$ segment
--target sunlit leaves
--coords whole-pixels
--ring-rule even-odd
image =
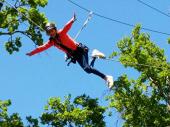
[[[47,6],[48,0],[28,0],[28,3],[32,6],[30,7],[35,7],[35,9],[38,5],[42,7],[45,7],[46,4]]]
[[[168,44],[170,44],[170,38],[168,38]]]
[[[21,119],[17,113],[14,113],[11,115],[8,114],[8,106],[12,105],[11,104],[11,101],[10,100],[2,101],[0,99],[0,126],[3,127],[23,127],[23,123]]]
[[[38,119],[34,118],[31,117],[33,116],[30,116],[26,117],[26,118],[29,123],[30,124],[26,127],[39,127],[39,123]]]
[[[6,41],[5,46],[6,50],[11,54],[16,51],[19,51],[19,49],[22,45],[22,41],[20,38],[19,42],[17,38],[19,36],[27,37],[33,41],[35,45],[42,45],[43,43],[42,33],[44,30],[45,23],[47,22],[47,19],[44,13],[42,13],[39,11],[39,7],[45,7],[46,4],[47,6],[48,0],[22,0],[20,1],[14,1],[12,5],[12,6],[5,4],[0,12],[0,28],[2,28],[0,31],[0,36],[7,36],[10,38]],[[2,1],[3,3],[5,2],[3,1]],[[24,24],[24,28],[23,26]]]
[[[11,54],[15,51],[17,51],[18,53],[20,46],[21,48],[22,44],[20,40],[21,38],[20,37],[16,37],[15,40],[9,40],[9,41],[5,43],[5,47],[7,51]]]
[[[63,101],[62,103],[60,98],[52,98],[48,101],[48,105],[45,107],[46,111],[42,116],[41,119],[43,124],[48,124],[52,125],[56,127],[61,126],[79,126],[94,127],[98,126],[103,127],[105,126],[104,117],[103,115],[105,111],[105,108],[101,106],[98,105],[97,99],[92,99],[88,96],[84,95],[76,97],[72,103],[70,94],[67,98],[66,96],[64,103]]]
[[[41,27],[40,30],[43,30],[43,27],[47,21],[47,20],[44,14],[39,12],[37,9],[33,8],[32,7],[29,11],[28,16],[29,14],[29,18],[32,19],[27,21],[31,22],[29,23],[38,27],[40,26]]]
[[[170,111],[168,108],[170,104],[170,79],[169,81],[170,73],[170,66],[165,57],[164,50],[159,48],[156,44],[150,40],[150,36],[145,33],[141,33],[140,30],[141,26],[137,25],[132,32],[132,37],[125,37],[119,41],[117,45],[120,50],[118,53],[120,62],[126,67],[131,67],[139,72],[139,77],[135,80],[131,80],[125,75],[120,76],[114,83],[113,89],[114,93],[106,98],[110,101],[110,107],[115,108],[121,113],[121,117],[125,120],[124,126],[168,126],[170,123]]]
[[[98,105],[98,103],[97,99],[93,99],[86,95],[78,96],[72,101],[71,99],[71,95],[67,95],[69,96],[66,96],[64,101],[63,101],[58,97],[53,97],[49,99],[48,103],[45,107],[45,111],[44,112],[40,117],[40,119],[36,118],[34,118],[31,116],[26,117],[27,123],[27,127],[40,127],[41,125],[57,127],[62,127],[67,126],[71,127],[75,126],[80,127],[105,127],[104,116],[104,114],[106,110],[106,108]],[[6,100],[8,101],[0,101],[0,126],[5,127],[24,127],[22,120],[16,112],[11,115],[8,114],[8,108],[11,104],[10,100]]]

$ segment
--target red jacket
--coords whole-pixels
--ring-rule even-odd
[[[76,51],[78,43],[73,40],[67,33],[70,29],[74,21],[74,18],[72,18],[64,27],[64,28],[57,31],[58,36],[59,35],[61,43],[65,46],[69,48],[74,51],[75,49]],[[55,45],[55,44],[54,40],[49,40],[48,42],[40,46],[34,50],[30,52],[30,55],[33,55],[43,51],[51,47],[52,46],[54,46],[63,51],[66,53],[67,53],[67,51],[59,46]]]

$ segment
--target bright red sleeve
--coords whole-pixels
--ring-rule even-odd
[[[66,34],[70,29],[72,25],[74,22],[74,16],[64,27],[61,33],[62,33]]]
[[[34,55],[43,51],[49,48],[54,44],[49,41],[48,42],[42,45],[30,52],[30,55]]]

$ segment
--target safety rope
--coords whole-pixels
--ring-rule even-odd
[[[77,39],[79,35],[82,31],[87,25],[89,21],[92,17],[93,12],[91,12],[93,11],[89,12],[89,14],[83,25],[74,38],[75,41]]]
[[[142,66],[148,67],[152,67],[160,69],[162,69],[162,67],[161,67],[150,65],[137,63],[126,61],[125,63],[133,65]],[[100,58],[103,60],[113,61],[121,63],[121,61],[120,60],[116,60],[112,58]]]

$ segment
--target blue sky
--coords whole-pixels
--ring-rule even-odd
[[[99,102],[102,106],[107,104],[104,99],[104,94],[108,89],[104,81],[96,76],[91,74],[91,75],[86,74],[77,64],[75,65],[72,64],[68,67],[64,60],[64,53],[53,47],[47,50],[47,51],[31,57],[24,55],[35,48],[33,42],[27,38],[22,37],[23,45],[19,53],[14,53],[13,55],[9,55],[4,48],[4,42],[6,37],[0,37],[1,42],[0,45],[0,65],[1,69],[0,74],[0,85],[1,89],[0,96],[1,100],[12,99],[12,106],[8,109],[12,113],[17,112],[21,115],[23,119],[27,116],[30,115],[37,117],[44,111],[44,107],[49,97],[63,97],[71,93],[73,97],[84,94],[84,93],[94,98],[99,98]],[[170,18],[155,11],[147,7],[135,0],[92,0],[94,1],[86,0],[82,1],[78,0],[73,0],[73,1],[94,12],[110,18],[125,22],[134,25],[138,23],[147,28],[164,32],[170,33],[169,24],[170,26]],[[111,54],[113,50],[118,50],[117,46],[117,42],[122,38],[130,35],[133,28],[128,26],[111,21],[94,15],[88,24],[86,28],[82,31],[76,41],[86,44],[90,49],[90,54],[93,48],[100,49],[107,57]],[[49,0],[49,4],[44,8],[39,9],[46,14],[49,20],[55,22],[57,25],[58,29],[62,28],[72,17],[75,11],[77,17],[77,21],[73,25],[69,32],[70,36],[74,37],[84,22],[87,17],[88,13],[85,11],[65,0]],[[137,72],[129,68],[124,68],[120,63],[113,61],[109,61],[97,60],[94,67],[106,74],[112,75],[115,80],[122,74],[128,74],[129,78],[136,78],[138,74]],[[149,33],[153,42],[163,48],[168,59],[168,50],[170,47],[167,43],[168,36],[143,30],[141,31],[144,32]],[[142,0],[145,2],[168,14],[170,11],[170,0]],[[112,127],[116,126],[117,120],[120,127],[122,122],[119,115],[115,110],[112,118],[106,118],[107,123],[107,127]],[[44,40],[47,41],[48,37],[44,34]]]

